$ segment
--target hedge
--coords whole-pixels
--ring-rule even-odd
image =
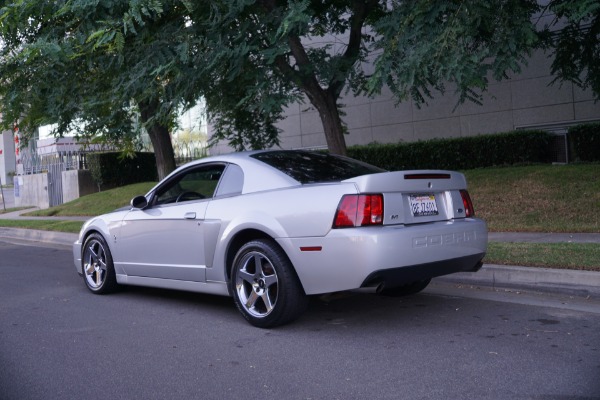
[[[432,169],[448,169],[455,170],[528,163],[547,163],[552,161],[551,145],[553,136],[545,131],[535,130],[528,130],[460,138],[438,139],[408,143],[388,144],[374,144],[363,146],[353,146],[348,149],[349,156],[383,168],[389,170]]]
[[[600,161],[600,123],[593,123],[589,124],[584,124],[571,127],[568,132],[569,155],[570,161],[581,162],[595,162]]]
[[[87,155],[87,163],[93,179],[100,190],[105,190],[126,185],[140,182],[157,181],[157,173],[156,162],[154,153],[146,152],[136,152],[133,157],[124,156],[122,152],[106,152],[102,153],[91,153]]]

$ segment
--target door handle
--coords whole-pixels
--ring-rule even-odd
[[[187,212],[186,214],[185,212],[184,218],[187,219],[195,219],[196,217],[196,213],[194,212]]]

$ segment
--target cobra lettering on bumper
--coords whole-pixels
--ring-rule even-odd
[[[464,232],[460,232],[414,237],[412,239],[412,248],[422,248],[438,246],[445,246],[458,245],[462,243],[475,241],[477,238],[476,231],[468,231]]]

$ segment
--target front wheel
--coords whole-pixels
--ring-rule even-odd
[[[89,290],[96,294],[104,294],[116,290],[117,286],[116,277],[112,257],[110,251],[106,242],[100,234],[92,233],[86,240],[83,247],[82,261],[83,265],[84,280]]]
[[[263,328],[269,328],[285,324],[299,317],[306,310],[308,299],[303,290],[291,263],[282,249],[270,240],[259,239],[248,242],[240,248],[236,255],[232,266],[231,283],[231,289],[236,306],[247,321],[252,325]]]

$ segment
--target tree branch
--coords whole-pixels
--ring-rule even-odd
[[[372,10],[377,6],[378,0],[354,0],[352,6],[352,12],[350,18],[350,30],[348,44],[345,53],[341,56],[342,62],[338,69],[330,81],[328,90],[333,94],[337,100],[346,82],[350,71],[358,59],[360,52],[360,47],[362,43],[362,30],[367,17]]]

